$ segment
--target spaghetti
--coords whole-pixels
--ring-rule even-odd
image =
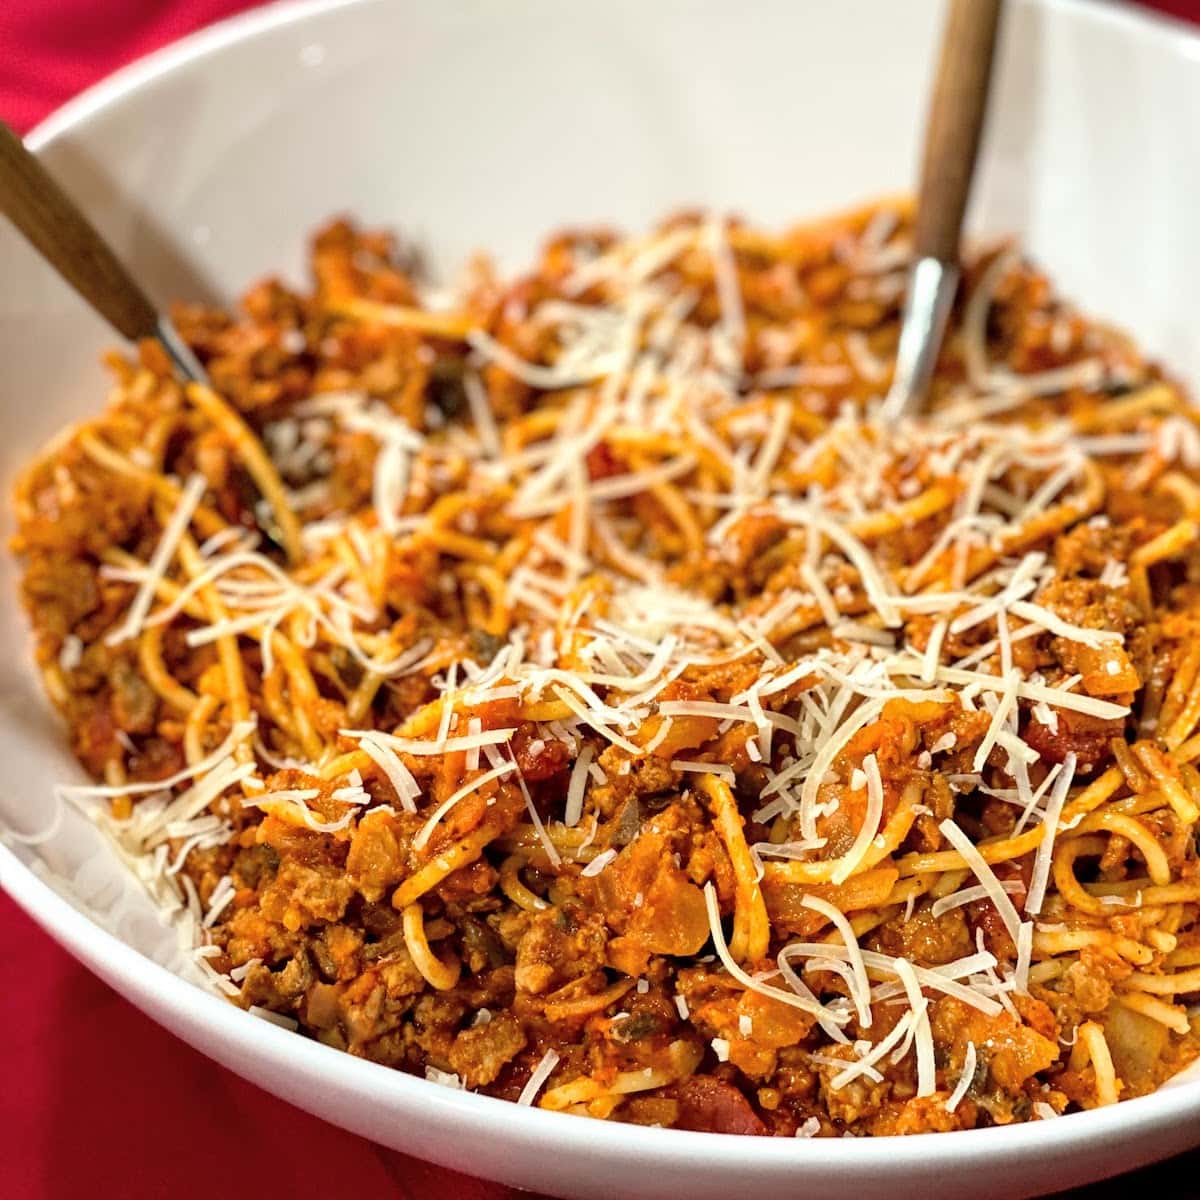
[[[24,591],[48,692],[67,720],[76,755],[100,785],[70,788],[175,911],[211,982],[237,1003],[342,1049],[428,1078],[567,1113],[674,1127],[791,1136],[920,1132],[1037,1119],[1149,1092],[1200,1050],[1189,1003],[1200,996],[1200,655],[1200,432],[1186,396],[1121,335],[1076,315],[1009,246],[977,253],[968,264],[926,417],[884,429],[873,415],[891,374],[909,244],[909,206],[889,201],[771,237],[733,221],[684,215],[637,241],[589,230],[557,236],[528,275],[507,282],[478,262],[452,298],[423,292],[389,238],[335,223],[315,239],[311,294],[269,280],[246,296],[242,316],[183,309],[177,321],[215,385],[182,388],[152,343],[133,362],[113,355],[113,401],[30,464],[15,488]]]

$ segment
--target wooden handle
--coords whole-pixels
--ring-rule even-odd
[[[124,336],[132,340],[156,335],[157,311],[105,242],[61,188],[7,125],[0,121],[0,212],[4,213],[72,287]]]
[[[937,77],[927,124],[914,242],[917,257],[933,257],[949,265],[957,262],[961,229],[986,110],[998,23],[1002,0],[949,0]]]

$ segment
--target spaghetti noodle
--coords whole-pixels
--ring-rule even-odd
[[[732,221],[683,215],[638,241],[581,230],[554,238],[530,274],[509,282],[478,262],[452,298],[424,293],[389,238],[336,223],[315,239],[311,294],[269,280],[246,296],[242,316],[183,309],[177,322],[215,384],[183,389],[155,345],[110,363],[117,381],[108,411],[63,437],[28,467],[15,489],[24,594],[47,687],[96,786],[69,789],[168,899],[216,988],[328,1044],[440,1082],[594,1118],[763,1135],[893,1134],[1040,1119],[1149,1092],[1200,1050],[1189,1003],[1200,996],[1200,656],[1200,433],[1187,397],[1120,334],[1081,318],[1008,246],[977,253],[968,264],[926,417],[884,429],[874,416],[895,354],[911,212],[890,201],[771,237]]]

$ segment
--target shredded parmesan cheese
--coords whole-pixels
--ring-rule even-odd
[[[946,1111],[953,1113],[966,1095],[974,1080],[977,1066],[977,1052],[974,1042],[968,1041],[965,1048],[962,1072],[953,1090],[947,1100],[945,1106]]]
[[[559,1054],[551,1049],[546,1051],[541,1059],[534,1069],[519,1095],[517,1103],[523,1106],[531,1106],[542,1088],[550,1077],[559,1062]]]

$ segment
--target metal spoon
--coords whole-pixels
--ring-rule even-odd
[[[0,210],[86,302],[124,336],[132,341],[150,336],[160,341],[183,378],[207,385],[209,381],[203,368],[165,313],[157,310],[109,246],[14,131],[0,121]]]
[[[914,255],[892,386],[880,412],[886,422],[919,410],[925,401],[958,281],[959,240],[988,100],[1001,0],[951,0],[943,35],[940,60],[928,118],[914,233]]]

